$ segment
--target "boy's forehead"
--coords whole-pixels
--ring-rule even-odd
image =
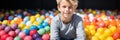
[[[68,4],[73,5],[67,0],[63,0],[59,3],[62,4]]]

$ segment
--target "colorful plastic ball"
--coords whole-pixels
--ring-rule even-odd
[[[23,32],[20,32],[18,36],[21,38],[23,38],[27,35]]]
[[[39,17],[35,20],[38,22],[41,20],[43,20]]]
[[[15,20],[11,20],[10,24],[14,24],[16,21]]]
[[[6,31],[2,30],[0,32],[0,36],[4,35],[5,33],[6,35]]]
[[[14,30],[17,29],[18,25],[19,24],[15,23],[10,27]]]
[[[20,29],[16,29],[15,32],[17,35],[20,33]]]
[[[50,35],[48,34],[44,34],[42,37],[43,40],[49,40],[50,39]]]
[[[22,20],[25,21],[29,21],[30,20],[28,16],[27,16]]]
[[[44,27],[41,23],[38,27],[39,29],[44,28]]]
[[[1,40],[4,40],[8,37],[10,36],[7,34],[5,34],[1,36]]]
[[[18,27],[22,30],[25,26],[25,24],[21,23],[20,23]]]
[[[39,37],[34,40],[41,40],[43,39]]]
[[[9,15],[8,20],[13,20],[14,16],[10,16]]]
[[[46,22],[47,22],[51,19],[49,18],[47,18],[43,21]]]
[[[39,22],[35,21],[34,20],[33,25],[34,25],[38,26],[39,24]]]
[[[36,18],[40,17],[40,14],[38,12],[35,16]]]
[[[13,37],[10,36],[5,39],[7,40],[13,40]]]
[[[11,29],[12,28],[8,26],[8,28],[7,26],[4,30],[7,32],[9,32]]]
[[[0,26],[0,30],[2,30],[2,26]]]
[[[13,31],[11,31],[8,33],[11,37],[15,37],[16,35],[17,34]]]
[[[43,27],[41,30],[40,28],[37,32],[41,35],[45,34],[45,29]]]
[[[24,29],[23,32],[27,34],[28,36],[30,31],[31,30],[26,29]]]
[[[3,20],[2,24],[8,24],[8,20]]]
[[[39,38],[41,36],[37,33],[36,32],[33,36],[34,39]]]
[[[36,32],[37,34],[37,30],[31,30],[30,32],[30,36],[33,36]]]
[[[49,26],[48,22],[45,22],[41,25],[45,26]]]
[[[40,17],[43,21],[45,18],[45,16],[43,15]]]
[[[32,25],[31,27],[30,25],[30,30],[37,30],[37,26],[36,25]]]
[[[26,36],[25,35],[24,40],[32,40],[32,37],[30,36]]]
[[[4,28],[8,25],[5,24],[2,24],[2,29],[6,29]]]
[[[32,22],[31,21],[27,21],[26,24],[26,26],[28,26],[32,24]]]
[[[46,32],[50,31],[50,27],[48,26],[47,25],[44,29],[46,30]]]
[[[35,16],[31,16],[30,19],[30,20],[33,24],[34,20],[35,22],[36,20]]]
[[[21,40],[21,38],[17,36],[13,39],[16,40]]]

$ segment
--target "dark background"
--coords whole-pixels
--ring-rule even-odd
[[[56,6],[56,1],[54,0],[0,0],[0,9],[45,9],[50,10],[54,8],[56,8],[57,4]],[[83,8],[81,9],[86,8],[99,9],[120,9],[120,0],[79,0],[79,4],[78,9]]]

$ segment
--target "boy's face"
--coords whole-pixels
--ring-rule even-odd
[[[62,17],[67,18],[71,18],[75,9],[73,5],[67,1],[66,0],[62,0],[58,6],[58,10],[61,12],[62,16]]]

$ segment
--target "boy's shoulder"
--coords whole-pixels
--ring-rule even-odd
[[[60,14],[56,15],[55,18],[54,16],[52,20],[55,21],[57,21],[57,23],[60,19]]]

